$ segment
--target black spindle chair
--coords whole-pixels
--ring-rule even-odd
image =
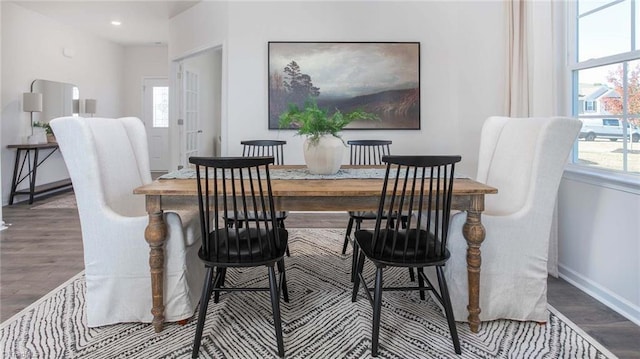
[[[350,140],[346,142],[350,148],[350,165],[383,165],[382,160],[383,156],[390,155],[390,150],[391,140]],[[377,213],[374,211],[348,211],[349,217],[342,250],[342,254],[346,254],[346,250],[349,242],[354,225],[355,223],[355,231],[360,230],[363,221],[367,220],[372,221],[376,219]],[[352,282],[355,277],[356,266],[357,262],[356,250],[354,250],[352,257]],[[410,269],[409,271],[411,280],[414,281],[414,272]],[[397,217],[393,214],[393,220],[397,222]],[[407,218],[401,218],[402,225]]]
[[[214,303],[218,303],[220,291],[270,291],[277,344],[278,355],[282,357],[284,353],[279,302],[280,290],[282,290],[285,302],[289,302],[283,258],[288,240],[288,232],[278,225],[275,214],[269,170],[269,165],[273,163],[273,157],[230,157],[226,158],[192,157],[188,160],[195,165],[197,176],[199,212],[202,231],[202,244],[198,255],[206,267],[206,275],[200,305],[192,358],[198,357],[199,349],[208,305],[212,292],[215,292]],[[225,288],[226,269],[263,266],[268,268],[269,288]],[[230,227],[219,220],[225,212],[246,217],[250,212],[255,219],[241,227],[238,220]],[[280,278],[277,284],[274,265],[277,265]]]
[[[246,140],[240,142],[243,147],[242,157],[254,157],[269,156],[274,157],[274,165],[284,165],[284,146],[287,142],[283,140]]]
[[[390,140],[350,140],[346,142],[350,148],[350,165],[378,165],[382,164],[382,157],[390,154],[390,146],[393,142]]]
[[[274,157],[274,165],[284,165],[284,145],[286,145],[286,141],[282,140],[246,140],[240,142],[243,147],[242,156],[245,157],[254,157],[269,156]],[[247,217],[241,216],[239,217],[228,214],[225,218],[227,225],[232,226],[235,221],[239,221],[243,222],[254,221],[253,213],[249,213]],[[285,220],[288,215],[288,211],[276,211],[276,219],[279,225],[283,228],[285,228]],[[288,248],[285,254],[290,255]],[[241,222],[239,226],[243,226]]]
[[[422,300],[426,290],[430,290],[444,308],[455,352],[461,354],[460,345],[443,268],[450,256],[447,246],[447,239],[451,205],[455,163],[460,162],[461,156],[384,156],[383,161],[387,163],[385,179],[383,186],[374,230],[360,230],[355,232],[355,240],[360,251],[351,301],[356,302],[360,283],[364,285],[366,295],[373,307],[372,344],[372,356],[378,356],[380,319],[383,290],[419,290]],[[418,268],[418,287],[383,287],[383,270],[388,267],[399,267]],[[375,283],[372,296],[362,273],[364,264],[366,258],[370,259],[376,267]],[[423,267],[435,266],[440,291],[439,294],[424,273]],[[406,229],[393,225],[392,219],[383,213],[396,213],[407,217]]]
[[[390,155],[390,146],[393,142],[389,140],[350,140],[346,142],[350,148],[350,165],[382,165],[382,156]],[[350,238],[354,223],[356,226],[355,230],[359,230],[363,220],[375,220],[377,213],[370,211],[349,211],[349,219],[342,249],[342,254],[345,254]]]

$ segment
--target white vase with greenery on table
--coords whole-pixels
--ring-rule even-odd
[[[361,110],[357,110],[344,114],[336,109],[333,113],[329,114],[328,110],[319,108],[316,102],[309,99],[301,110],[296,104],[290,104],[288,110],[281,114],[279,121],[280,128],[293,128],[297,130],[297,134],[306,136],[303,151],[306,165],[310,172],[316,174],[334,174],[338,172],[343,158],[343,152],[346,146],[339,133],[348,124],[356,120],[377,120],[378,116]]]

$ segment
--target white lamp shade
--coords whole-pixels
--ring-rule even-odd
[[[94,114],[96,113],[97,103],[98,102],[94,99],[85,99],[85,113]]]
[[[43,98],[42,93],[33,93],[23,93],[23,112],[41,112],[43,108]]]

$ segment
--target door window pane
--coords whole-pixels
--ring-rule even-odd
[[[168,104],[169,104],[169,87],[157,87],[153,86],[153,128],[168,128],[169,122]]]
[[[640,131],[637,127],[640,123],[637,118],[625,114],[625,107],[629,112],[640,113],[640,61],[636,60],[577,71],[578,86],[577,90],[579,102],[586,106],[577,106],[577,115],[582,120],[583,124],[579,137],[576,163],[600,168],[640,174]],[[587,111],[589,102],[595,102],[594,111]]]
[[[631,51],[631,10],[630,12],[631,1],[627,0],[622,2],[610,1],[579,1],[578,36],[578,61],[582,61],[609,56],[626,52]]]

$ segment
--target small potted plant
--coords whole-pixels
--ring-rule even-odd
[[[339,170],[343,156],[343,151],[346,146],[339,133],[348,124],[356,120],[378,120],[377,116],[359,109],[345,114],[336,109],[333,113],[329,114],[328,110],[319,108],[316,102],[311,99],[306,101],[304,106],[301,110],[296,104],[290,104],[288,110],[281,114],[279,118],[279,128],[293,128],[297,130],[297,134],[306,136],[303,151],[306,165],[311,173],[320,174],[335,174]]]
[[[33,126],[35,127],[39,127],[43,129],[46,135],[47,144],[48,143],[55,143],[56,141],[55,136],[49,123],[47,122],[35,122]]]

